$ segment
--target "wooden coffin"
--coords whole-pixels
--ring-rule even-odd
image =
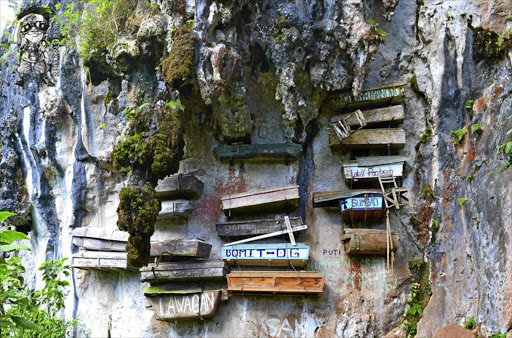
[[[301,245],[279,244],[239,244],[241,245],[226,246],[222,247],[222,258],[229,264],[255,266],[287,266],[302,267],[306,266],[309,258],[309,246]]]
[[[145,289],[144,293],[149,298],[157,319],[163,321],[171,321],[189,319],[204,319],[211,318],[215,315],[221,299],[221,290],[207,291],[201,291],[200,289],[195,292],[187,291],[168,291],[164,292],[156,291],[154,287]]]
[[[359,95],[354,96],[351,91],[332,95],[328,100],[328,104],[332,107],[337,110],[351,111],[362,108],[365,109],[369,109],[399,104],[403,101],[407,87],[407,84],[394,84],[363,90]]]
[[[300,199],[298,185],[291,185],[289,186],[255,191],[229,195],[222,198],[222,208],[227,216],[231,213],[246,212],[261,212],[267,210],[280,210],[280,211],[298,208]]]
[[[185,280],[213,279],[220,278],[224,278],[229,269],[225,262],[221,260],[195,260],[193,261],[173,262],[151,263],[146,267],[140,268],[141,276],[141,282],[157,283],[166,282],[171,282]]]
[[[376,109],[360,111],[367,126],[379,124],[386,122],[394,122],[398,123],[403,122],[404,118],[404,110],[402,105],[394,105],[396,106],[385,107]],[[330,122],[344,121],[351,127],[359,127],[360,123],[357,118],[355,114],[349,113],[348,113],[332,117]]]
[[[171,240],[155,242],[151,242],[151,250],[150,255],[156,257],[162,256],[183,257],[187,257],[208,258],[210,254],[211,250],[211,245],[199,239],[192,239],[186,240],[180,239],[178,240]]]
[[[108,230],[98,227],[82,227],[76,228],[72,231],[73,240],[72,241],[74,245],[87,250],[100,251],[108,251],[125,252],[125,249],[129,235],[127,232],[115,230]]]
[[[111,270],[136,270],[127,263],[127,253],[125,252],[92,251],[84,250],[72,255],[72,260],[71,265],[73,268],[86,269]]]
[[[309,295],[307,294],[316,295],[321,294],[323,291],[325,276],[317,272],[303,271],[239,271],[237,272],[232,272],[227,275],[228,290],[234,293],[255,294],[264,294]]]
[[[386,230],[364,229],[351,229],[345,228],[344,235],[341,237],[344,244],[344,249],[345,253],[355,255],[387,255],[387,235]],[[393,245],[390,247],[390,251],[396,251],[398,247],[400,239],[399,233],[392,231],[391,236]]]
[[[283,218],[273,219],[247,221],[233,222],[221,223],[216,225],[216,228],[218,236],[225,240],[241,239],[280,231],[288,229],[287,228]],[[299,217],[291,217],[289,218],[292,229],[302,226],[302,219]]]
[[[405,144],[405,131],[400,128],[381,128],[377,129],[359,129],[341,142],[335,134],[329,134],[329,144],[331,148],[336,149],[340,148],[361,149],[386,148],[388,145],[394,149],[402,149]]]
[[[166,200],[183,198],[184,199],[197,198],[202,194],[204,183],[197,178],[192,174],[177,174],[164,178],[166,179],[159,180],[156,188],[157,196],[162,200]]]
[[[346,180],[352,180],[356,181],[361,180],[378,180],[378,176],[381,174],[390,174],[394,177],[402,177],[404,164],[407,159],[405,156],[375,156],[373,157],[366,157],[356,158],[356,160],[342,164],[342,172]]]
[[[184,200],[176,200],[172,201],[161,201],[161,210],[157,217],[157,221],[163,221],[178,218],[187,218],[194,210],[194,206],[190,201]]]
[[[368,193],[369,192],[343,198],[339,201],[340,209],[342,215],[342,219],[347,223],[374,221],[379,221],[386,215],[386,207],[381,192]]]
[[[238,145],[218,147],[214,148],[214,152],[217,158],[221,161],[245,160],[254,161],[295,161],[302,153],[302,146],[295,144],[252,144],[250,145]]]
[[[339,201],[343,199],[360,195],[369,194],[381,194],[381,189],[353,189],[351,190],[338,191],[318,192],[313,192],[313,207],[339,207]]]

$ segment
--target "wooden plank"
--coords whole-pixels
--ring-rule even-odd
[[[249,238],[244,239],[237,241],[225,244],[224,246],[228,246],[245,243],[259,240],[278,236],[285,234],[289,234],[289,229],[284,229],[286,230],[281,230],[276,232],[257,236]],[[307,229],[307,225],[303,225],[292,229],[293,232],[298,231],[306,230]]]
[[[111,270],[135,270],[134,268],[127,264],[127,253],[117,252],[91,251],[80,251],[72,256],[72,260],[71,264],[73,268],[88,269]]]
[[[402,105],[393,106],[369,110],[361,111],[367,125],[372,125],[387,122],[393,121],[398,123],[403,122],[404,118],[404,110]],[[360,123],[355,115],[351,113],[345,113],[347,114],[338,115],[331,118],[331,122],[335,122],[346,119],[345,122],[352,127],[359,127]]]
[[[104,228],[98,227],[81,227],[73,229],[72,234],[73,237],[82,237],[100,239],[105,240],[118,241],[127,242],[129,235],[126,231],[112,230],[108,230]]]
[[[156,242],[151,242],[151,256],[174,256],[189,257],[208,258],[210,254],[212,245],[198,239],[194,239],[186,240],[180,239],[178,240],[171,240]]]
[[[160,212],[157,217],[157,221],[163,221],[171,219],[180,218],[187,218],[195,209],[192,203],[186,200],[178,200],[174,201],[162,201],[161,204],[162,208]]]
[[[356,131],[341,142],[333,133],[329,135],[329,146],[334,149],[343,148],[357,149],[380,148],[385,148],[389,145],[392,149],[400,149],[404,147],[405,143],[405,131],[400,128],[380,128],[376,129],[361,129]]]
[[[107,251],[126,252],[126,247],[127,241],[112,241],[93,238],[73,237],[73,244],[83,249],[97,251]]]
[[[381,174],[390,174],[396,177],[403,177],[403,171],[404,161],[386,164],[365,166],[359,164],[355,161],[351,161],[346,163],[342,164],[342,172],[346,180],[350,181],[351,180],[378,180],[378,176]]]
[[[231,212],[235,212],[244,211],[248,212],[253,211],[257,211],[261,212],[262,208],[283,209],[290,209],[298,207],[300,197],[298,187],[298,185],[291,185],[277,188],[234,194],[226,196],[221,199],[222,207],[227,216]]]
[[[225,262],[221,260],[196,260],[198,261],[178,262],[165,262],[157,264],[151,263],[146,267],[140,269],[142,282],[157,283],[171,281],[208,279],[223,278],[225,274],[229,270]]]
[[[359,95],[355,96],[349,91],[342,93],[332,95],[328,100],[328,104],[332,107],[338,110],[353,110],[361,108],[368,109],[398,104],[403,101],[407,87],[407,84],[394,84],[363,90]]]
[[[177,174],[168,177],[162,180],[159,180],[156,189],[157,195],[161,200],[165,200],[182,198],[184,199],[197,198],[202,194],[204,183],[197,178],[192,174]]]
[[[346,228],[342,240],[344,243],[344,249],[345,253],[355,255],[386,255],[387,249],[386,230],[370,229],[350,229]],[[400,235],[398,232],[392,232],[393,250],[391,251],[396,251],[399,245]]]
[[[313,192],[313,207],[339,207],[339,200],[347,198],[367,194],[382,194],[380,189],[353,189],[349,190],[339,191],[317,192]]]
[[[248,221],[243,221],[220,223],[216,225],[217,235],[223,239],[229,240],[245,238],[270,233],[287,229],[283,218],[278,218],[276,219],[272,219]],[[289,218],[292,229],[302,225],[302,219],[299,217],[291,217]]]
[[[222,258],[229,264],[255,266],[287,266],[302,267],[306,266],[309,258],[309,246],[301,245],[279,244],[246,244],[244,245],[237,245],[222,248]]]
[[[253,144],[249,145],[239,145],[218,147],[214,148],[214,152],[217,158],[221,161],[246,160],[251,161],[293,161],[300,157],[302,153],[302,146],[295,144]]]
[[[193,293],[178,295],[169,295],[149,296],[149,298],[155,311],[156,319],[163,321],[171,321],[187,319],[201,319],[212,318],[215,314],[219,305],[221,297],[221,290],[216,291],[208,291]]]
[[[237,272],[232,272],[227,275],[228,290],[237,293],[243,293],[282,294],[293,294],[297,295],[306,294],[321,294],[323,291],[325,276],[317,272],[299,271],[239,271]]]

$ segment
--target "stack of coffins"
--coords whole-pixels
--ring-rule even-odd
[[[164,221],[175,218],[187,218],[190,213],[195,209],[190,199],[196,199],[201,195],[204,184],[192,174],[176,174],[159,181],[156,189],[157,195],[161,201],[162,208],[158,216],[157,221]]]

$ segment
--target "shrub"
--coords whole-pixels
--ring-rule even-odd
[[[476,328],[476,322],[474,318],[475,317],[470,317],[465,324],[465,328],[467,329],[471,329],[471,330]]]

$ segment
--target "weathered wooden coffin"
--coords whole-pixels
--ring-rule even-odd
[[[298,207],[300,198],[299,194],[298,185],[291,185],[289,186],[255,191],[229,195],[222,198],[222,208],[226,214],[241,212],[260,212],[265,209],[280,210],[290,210]]]
[[[72,232],[73,240],[73,244],[84,249],[96,251],[108,251],[125,252],[125,249],[129,235],[127,232],[115,230],[108,230],[98,227],[81,227],[79,228],[75,228]]]
[[[279,244],[241,244],[239,245],[228,246],[222,247],[222,258],[229,264],[259,266],[287,266],[302,267],[306,266],[309,258],[309,246],[301,245]]]
[[[209,279],[224,278],[229,269],[225,262],[221,260],[194,260],[196,261],[174,262],[150,263],[147,267],[140,268],[141,276],[141,282],[157,283],[166,282],[171,282],[183,280],[190,280]]]
[[[355,255],[386,255],[387,251],[387,235],[386,230],[366,229],[351,229],[345,228],[345,232],[342,238],[345,253]],[[396,251],[399,245],[400,237],[399,232],[391,232],[392,244],[392,250],[390,245],[390,251]]]
[[[407,84],[393,84],[395,85],[390,85],[363,90],[359,95],[355,96],[350,92],[346,92],[332,95],[329,99],[329,103],[334,109],[341,110],[348,110],[348,111],[362,108],[367,109],[399,104],[403,101],[407,87]]]
[[[217,224],[216,228],[218,236],[225,240],[229,240],[245,238],[281,231],[287,229],[285,222],[283,218],[272,219],[248,221],[230,222]],[[292,229],[302,226],[302,219],[299,217],[291,217],[289,218]]]
[[[151,242],[151,248],[150,255],[158,257],[160,256],[187,257],[208,258],[210,254],[211,250],[211,245],[199,239],[194,239],[186,240],[181,239],[177,240],[171,240],[155,242]]]
[[[342,219],[347,223],[374,221],[380,221],[385,216],[386,210],[385,204],[383,198],[382,193],[378,192],[368,192],[344,198],[339,201],[340,209],[342,215]]]
[[[317,272],[303,271],[240,271],[232,272],[227,275],[228,290],[234,293],[260,294],[264,294],[309,295],[307,294],[317,295],[323,293],[324,282],[325,276]]]
[[[405,131],[400,128],[380,128],[376,129],[359,129],[341,142],[336,135],[332,134],[329,135],[329,146],[334,149],[341,148],[361,149],[376,148],[385,148],[389,145],[392,149],[400,149],[404,147],[405,143]]]
[[[222,161],[244,160],[255,161],[295,161],[302,153],[302,146],[295,144],[252,144],[250,145],[238,145],[218,147],[214,148],[214,152],[217,158]]]
[[[393,106],[361,111],[361,113],[367,126],[389,122],[394,122],[398,123],[403,122],[404,118],[404,110],[402,105],[397,105]],[[345,113],[347,114],[338,115],[331,118],[331,122],[335,122],[343,120],[351,127],[360,127],[360,123],[355,114],[351,113]]]
[[[192,174],[177,174],[165,178],[165,179],[158,181],[158,185],[155,189],[158,197],[162,200],[166,200],[184,198],[182,199],[196,198],[200,196],[203,190],[204,183],[201,181]]]
[[[174,200],[172,201],[162,201],[161,204],[162,209],[161,210],[157,217],[157,221],[163,221],[171,219],[180,218],[187,218],[195,209],[193,205],[190,201],[184,200]]]
[[[402,177],[404,164],[407,159],[405,156],[376,156],[374,157],[360,157],[353,161],[342,164],[342,172],[346,180],[378,180],[378,176],[381,174],[390,174],[396,177]]]
[[[177,291],[163,293],[145,290],[145,294],[150,300],[158,320],[165,321],[171,321],[189,319],[204,319],[211,318],[215,315],[221,299],[221,290],[192,292],[188,291],[183,292]]]
[[[351,190],[338,191],[318,192],[313,192],[313,207],[323,207],[321,208],[330,207],[339,207],[339,201],[350,197],[354,197],[359,195],[370,194],[381,194],[381,189],[353,189]]]
[[[71,265],[73,268],[86,269],[111,270],[136,270],[127,263],[127,253],[125,252],[92,251],[84,250],[72,255],[72,260]]]

